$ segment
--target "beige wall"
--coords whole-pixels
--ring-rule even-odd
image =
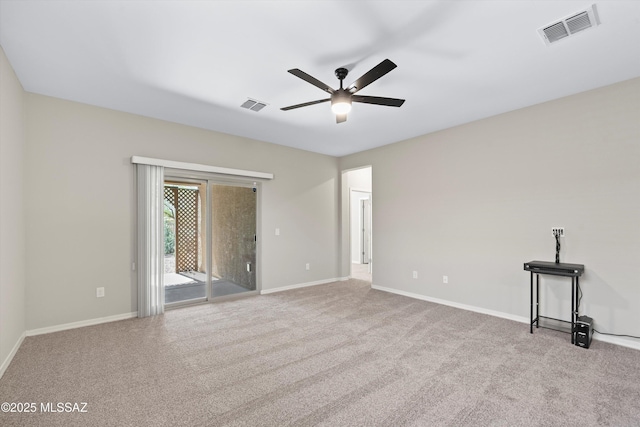
[[[529,316],[529,275],[523,269],[523,263],[532,260],[554,260],[555,248],[551,227],[565,226],[566,237],[562,241],[561,261],[586,264],[586,272],[581,282],[584,293],[580,310],[595,319],[597,329],[640,336],[640,261],[640,78],[624,82],[342,158],[340,164],[342,171],[364,165],[373,165],[373,202],[374,285],[385,287],[521,317]],[[545,278],[543,305],[547,314],[569,319],[570,287],[565,279]],[[449,275],[449,284],[443,284],[442,275]],[[419,279],[412,279],[413,270],[419,271]],[[342,248],[347,237],[342,229]]]
[[[262,212],[260,225],[262,230],[262,288],[267,289],[329,279],[337,277],[338,208],[337,203],[337,159],[304,151],[38,95],[27,94],[27,210],[29,261],[27,296],[28,329],[32,329],[133,312],[136,306],[135,273],[130,269],[134,258],[134,176],[129,157],[133,155],[275,173],[275,179],[262,184]],[[105,287],[105,298],[96,298],[96,287]],[[275,236],[275,227],[281,228],[280,236]],[[311,270],[305,271],[305,263],[311,263]]]
[[[24,125],[23,90],[12,69],[1,47],[0,48],[0,237],[0,376],[6,366],[6,361],[26,330],[25,305],[26,271],[24,204],[24,154],[25,146]]]

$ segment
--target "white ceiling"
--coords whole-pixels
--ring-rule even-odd
[[[601,25],[547,47],[536,30],[591,6],[590,1],[267,1],[26,1],[0,0],[0,41],[24,88],[28,91],[327,154],[341,156],[640,76],[640,1],[596,1]],[[329,102],[284,112],[281,107],[329,97],[325,92],[286,72],[297,67],[334,88],[339,85],[333,71],[341,66],[351,70],[344,83],[351,82],[387,57],[399,66],[358,94],[407,99],[401,108],[355,103],[346,123],[336,124]],[[269,104],[259,113],[239,107],[249,97]]]

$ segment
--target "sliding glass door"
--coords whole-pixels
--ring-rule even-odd
[[[257,191],[255,185],[240,183],[223,183],[212,180],[202,180],[169,176],[165,178],[164,193],[164,274],[165,306],[173,306],[194,303],[251,292],[256,294],[256,231]]]
[[[211,296],[216,297],[256,290],[256,192],[255,187],[234,186],[210,182],[211,226],[210,238],[211,242],[211,269],[212,275]]]

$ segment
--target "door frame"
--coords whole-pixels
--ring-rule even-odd
[[[364,199],[360,199],[360,214],[362,223],[361,242],[361,251],[362,255],[361,260],[361,264],[371,264],[372,255],[372,244],[371,240],[372,236],[371,224],[372,220],[372,200],[371,193],[369,193],[369,198]],[[368,203],[368,210],[364,208]]]
[[[339,272],[341,280],[347,280],[352,277],[351,226],[351,188],[364,190],[366,192],[371,192],[372,205],[373,207],[373,195],[375,192],[374,180],[375,176],[375,168],[371,163],[341,168],[340,173],[340,193],[339,197],[340,205],[339,258]],[[373,252],[375,228],[375,215],[372,208],[372,224],[371,233],[372,249],[370,267],[372,284],[375,279],[375,275],[371,267],[373,260]],[[368,176],[358,172],[364,169],[368,169]]]
[[[262,198],[261,183],[260,179],[237,177],[232,178],[211,173],[169,168],[165,168],[164,182],[174,180],[188,184],[206,184],[206,198],[205,231],[206,237],[205,242],[207,255],[205,260],[207,281],[205,297],[196,299],[165,304],[165,309],[170,309],[199,304],[231,300],[260,294],[262,287],[262,263],[261,226]],[[240,293],[216,297],[211,297],[211,276],[212,264],[210,251],[212,242],[211,230],[213,209],[210,194],[212,184],[252,188],[256,190],[256,260],[255,271],[256,289]]]
[[[210,195],[212,185],[218,185],[248,188],[253,188],[256,193],[256,199],[255,212],[256,216],[255,247],[256,256],[255,267],[255,290],[249,290],[240,293],[215,297],[210,296],[212,286],[210,274],[208,274],[207,297],[207,301],[214,302],[236,299],[247,296],[260,295],[262,288],[261,274],[262,270],[261,247],[261,230],[260,226],[261,220],[261,183],[257,181],[238,179],[215,178],[207,179],[208,212],[206,220],[207,224],[207,248],[212,249],[212,235],[213,201]],[[213,269],[211,253],[207,258],[207,269],[209,272]]]

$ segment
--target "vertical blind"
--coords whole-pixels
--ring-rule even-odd
[[[163,255],[164,251],[163,240],[164,236],[163,229],[164,168],[160,166],[137,164],[137,190],[138,196],[137,207],[138,251],[137,255],[138,273],[138,317],[146,317],[164,313]]]

